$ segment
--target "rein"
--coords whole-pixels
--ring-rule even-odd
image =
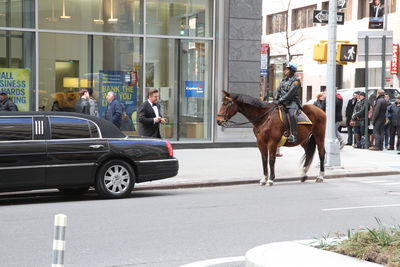
[[[273,111],[277,109],[277,106],[274,107],[268,110],[257,117],[255,119],[244,122],[241,123],[230,120],[225,117],[227,117],[226,113],[227,115],[229,109],[233,104],[234,103],[232,98],[226,97],[225,98],[229,100],[226,107],[225,114],[217,114],[217,116],[223,116],[225,121],[224,125],[221,125],[226,128],[233,126],[245,125],[247,124],[254,123],[258,121],[268,114],[273,112]]]

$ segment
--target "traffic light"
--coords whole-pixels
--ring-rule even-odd
[[[357,49],[357,45],[355,44],[350,44],[340,43],[337,45],[336,60],[338,62],[354,62],[356,61]]]
[[[327,60],[327,54],[328,46],[326,42],[322,42],[314,45],[313,56],[313,60],[315,60],[319,62],[320,63],[325,63]]]

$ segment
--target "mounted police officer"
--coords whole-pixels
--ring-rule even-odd
[[[297,111],[301,106],[300,101],[298,97],[298,91],[301,86],[300,81],[296,78],[295,73],[297,69],[296,65],[289,62],[284,63],[284,68],[283,73],[284,77],[280,83],[278,88],[274,100],[280,105],[282,105],[288,110],[290,123],[291,133],[287,140],[291,143],[297,143]]]

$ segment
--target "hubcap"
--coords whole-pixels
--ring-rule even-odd
[[[130,176],[128,171],[124,166],[120,165],[114,165],[110,167],[109,167],[104,176],[104,180],[105,186],[107,190],[114,194],[120,194],[126,191],[130,181]]]

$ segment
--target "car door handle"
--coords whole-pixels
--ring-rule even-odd
[[[104,147],[104,145],[91,145],[88,147],[95,149],[105,148]]]

